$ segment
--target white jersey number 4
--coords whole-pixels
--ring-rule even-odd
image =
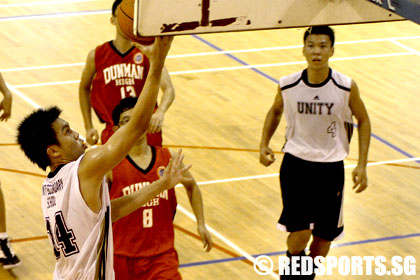
[[[66,257],[70,256],[79,252],[78,246],[75,241],[76,239],[72,229],[68,229],[61,211],[55,212],[55,227],[56,228],[52,229],[49,217],[46,217],[46,224],[47,232],[54,248],[54,252],[56,259],[60,258],[60,249],[64,256]]]
[[[336,122],[334,121],[328,126],[327,131],[327,133],[331,134],[331,137],[334,138],[336,137]]]

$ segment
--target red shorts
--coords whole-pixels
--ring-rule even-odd
[[[114,263],[115,279],[128,280],[182,280],[181,276],[178,270],[179,264],[177,252],[174,250],[170,250],[159,255],[148,258],[136,258],[114,255]]]
[[[159,133],[152,133],[154,134],[147,133],[147,141],[150,146],[157,146],[162,147],[162,132],[157,132]],[[107,142],[109,138],[113,135],[114,131],[112,130],[112,126],[108,126],[108,124],[105,129],[102,131],[101,136],[101,143],[103,144]]]

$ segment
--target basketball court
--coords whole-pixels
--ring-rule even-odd
[[[259,164],[258,148],[265,116],[274,99],[278,78],[301,70],[307,65],[301,51],[304,28],[294,28],[176,36],[166,63],[176,92],[176,98],[166,115],[163,131],[163,144],[173,148],[182,147],[186,156],[184,162],[193,164],[192,173],[200,186],[203,197],[206,223],[211,231],[215,246],[209,254],[202,250],[187,197],[183,188],[176,189],[179,206],[175,219],[176,247],[178,251],[183,279],[276,279],[273,275],[261,276],[254,271],[252,262],[259,255],[270,255],[278,268],[278,256],[285,254],[287,235],[275,228],[281,209],[278,170],[283,155],[279,152],[284,142],[284,118],[271,141],[271,148],[276,151],[276,162],[267,168]],[[364,193],[356,194],[352,191],[351,172],[357,162],[357,132],[353,137],[346,165],[346,193],[344,203],[345,237],[333,245],[329,255],[342,256],[414,256],[417,260],[416,272],[419,276],[420,206],[420,94],[419,90],[420,40],[420,26],[410,21],[398,21],[334,26],[336,37],[335,53],[330,62],[331,67],[351,77],[356,81],[370,116],[372,131],[368,171],[369,187]],[[55,261],[51,247],[47,239],[40,201],[41,186],[45,173],[27,160],[15,143],[16,127],[23,117],[39,106],[58,105],[63,111],[62,115],[81,136],[85,133],[78,97],[79,80],[89,49],[114,38],[115,30],[109,21],[112,1],[96,0],[2,0],[0,4],[0,27],[2,31],[0,55],[0,71],[14,95],[11,120],[0,124],[3,131],[0,135],[0,178],[6,202],[8,235],[13,238],[13,248],[22,261],[22,265],[10,271],[0,270],[0,279],[51,279]],[[395,276],[334,276],[318,277],[327,280],[346,279],[396,279]],[[397,279],[416,279],[417,276],[400,275]],[[96,119],[95,127],[103,129]]]

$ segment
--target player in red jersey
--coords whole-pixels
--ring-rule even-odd
[[[177,204],[174,188],[161,193],[133,213],[113,223],[114,241],[114,268],[117,279],[140,279],[144,280],[163,279],[173,280],[182,279],[178,270],[178,260],[177,253],[174,247],[174,237],[173,220]],[[144,134],[131,150],[128,155],[108,176],[110,186],[110,195],[112,199],[127,195],[147,186],[161,177],[171,158],[171,152],[166,148],[155,146],[149,146]],[[185,187],[198,224],[198,232],[202,239],[203,245],[207,252],[212,248],[212,239],[205,225],[202,200],[199,188],[191,174],[187,172],[184,176],[185,180],[181,182]],[[113,111],[113,121],[118,127],[122,127],[129,121],[132,109],[136,103],[137,98],[125,98]]]
[[[86,131],[86,139],[89,144],[93,145],[98,142],[98,131],[93,127],[91,111],[92,106],[99,119],[107,125],[101,135],[101,141],[103,145],[109,138],[113,134],[112,111],[119,103],[121,99],[131,96],[138,97],[144,85],[149,69],[149,62],[146,56],[141,53],[139,49],[134,47],[131,42],[122,32],[120,28],[116,17],[117,9],[122,0],[117,0],[113,3],[112,12],[111,23],[116,26],[116,35],[115,39],[98,46],[89,52],[79,87],[79,100]],[[162,90],[162,96],[159,107],[156,106],[155,111],[150,122],[148,133],[148,144],[162,146],[162,138],[161,131],[165,113],[172,103],[175,97],[174,89],[170,79],[168,71],[164,68],[162,72],[160,86]]]

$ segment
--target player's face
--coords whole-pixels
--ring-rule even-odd
[[[334,47],[331,46],[331,41],[328,35],[320,34],[312,34],[307,37],[303,49],[303,53],[308,63],[308,67],[315,69],[319,69],[321,68],[328,67],[328,62],[329,58],[333,55],[334,51]]]
[[[60,155],[62,159],[71,160],[71,161],[76,160],[84,153],[87,147],[83,140],[79,138],[79,134],[75,131],[72,130],[67,122],[60,118],[58,118],[52,123],[52,127],[55,131],[57,139],[59,144],[57,149],[59,149]]]
[[[132,109],[128,109],[130,110],[125,111],[122,113],[120,115],[119,121],[119,125],[117,126],[121,127],[127,124],[131,117]]]
[[[125,111],[122,113],[120,115],[119,121],[118,128],[120,128],[127,124],[131,117],[131,116],[133,109],[128,109],[130,110]],[[146,133],[145,133],[140,137],[140,141],[141,140],[145,137]]]

